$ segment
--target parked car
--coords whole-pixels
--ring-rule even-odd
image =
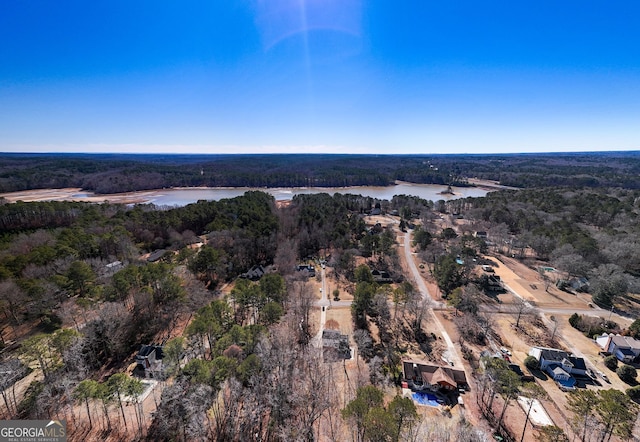
[[[610,383],[610,381],[607,376],[606,374],[601,371],[598,371],[598,375],[605,381],[608,383]]]

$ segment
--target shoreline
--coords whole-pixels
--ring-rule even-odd
[[[478,179],[476,178],[468,178],[467,181],[477,187],[485,190],[489,190],[493,191],[498,190],[521,190],[518,188],[509,186],[501,185],[498,181]]]
[[[135,191],[109,194],[99,194],[76,187],[70,188],[48,189],[35,189],[4,193],[0,194],[0,198],[6,199],[10,203],[23,202],[60,201],[100,203],[106,202],[116,204],[144,204],[153,203],[154,199],[161,197],[172,191],[206,191],[210,190],[217,191],[263,191],[269,193],[281,191],[295,192],[297,190],[307,190],[314,189],[320,192],[324,190],[329,193],[333,190],[352,190],[356,193],[358,189],[388,189],[401,185],[409,187],[423,187],[430,186],[448,188],[444,185],[413,183],[397,180],[394,184],[387,186],[355,186],[315,187],[311,186],[303,187],[222,187],[186,187],[180,186],[168,188]],[[468,180],[476,188],[488,191],[492,191],[509,188],[498,183],[482,180],[473,180]],[[456,192],[443,194],[447,190],[437,193],[444,197],[449,196],[458,196],[463,194]],[[288,198],[280,199],[276,197],[276,201],[284,201]],[[453,185],[452,189],[459,189]]]
[[[61,188],[59,189],[37,189],[20,191],[0,194],[0,198],[4,198],[12,204],[19,201],[26,202],[59,201],[82,202],[101,203],[105,202],[121,204],[131,204],[146,203],[152,198],[161,195],[161,190],[140,191],[111,194],[98,194],[78,188]]]

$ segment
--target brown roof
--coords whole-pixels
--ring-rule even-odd
[[[403,373],[405,379],[415,379],[419,376],[425,382],[431,385],[439,384],[442,385],[443,383],[454,386],[467,385],[466,375],[464,371],[446,366],[407,360],[403,362]]]
[[[430,379],[426,372],[423,372],[423,379],[427,382],[432,385],[437,384],[447,384],[457,388],[457,384],[451,376],[441,367],[439,367],[431,374]]]

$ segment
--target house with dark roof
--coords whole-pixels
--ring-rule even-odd
[[[574,375],[586,376],[587,367],[583,358],[574,356],[563,350],[541,347],[532,347],[529,354],[537,359],[540,364],[540,369],[547,372],[558,384],[564,390],[574,390],[576,382]]]
[[[371,271],[372,276],[375,282],[380,283],[391,283],[392,279],[389,273],[385,271],[379,271],[375,269]]]
[[[137,365],[135,371],[143,373],[145,377],[154,377],[154,373],[158,373],[162,368],[162,360],[163,356],[162,347],[158,345],[142,345],[135,357],[135,361]]]
[[[559,366],[569,374],[586,375],[586,365],[584,359],[580,357],[577,357],[562,350],[542,347],[532,347],[529,354],[537,359],[540,364],[540,369],[550,372],[555,366]],[[549,370],[546,369],[552,365],[555,365]]]
[[[381,224],[382,223],[376,223],[376,224],[369,228],[368,230],[368,234],[372,235],[376,235],[381,233],[385,230],[384,229]]]
[[[423,390],[437,391],[444,390],[456,390],[461,388],[468,389],[468,384],[465,372],[462,370],[452,368],[449,366],[439,365],[409,360],[402,361],[403,369],[403,376],[404,380],[412,390],[422,391]]]
[[[248,271],[240,275],[240,278],[247,279],[254,281],[259,280],[266,272],[265,268],[261,265],[257,265],[255,266],[254,266]]]
[[[160,250],[156,250],[150,254],[147,258],[147,262],[153,263],[158,261],[164,257],[167,252],[167,250],[163,249],[158,249]]]
[[[309,264],[308,264],[297,265],[296,270],[299,272],[308,272],[308,276],[311,277],[315,277],[316,273],[315,267],[313,265]]]
[[[349,345],[349,339],[348,335],[345,335],[336,330],[324,329],[322,334],[323,362],[334,362],[341,361],[345,359],[351,359],[351,349]]]

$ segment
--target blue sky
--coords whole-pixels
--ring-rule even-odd
[[[0,151],[234,153],[269,152],[402,153],[468,153],[613,150],[640,150],[640,1],[517,1],[211,0],[108,0],[3,0],[0,4]]]

